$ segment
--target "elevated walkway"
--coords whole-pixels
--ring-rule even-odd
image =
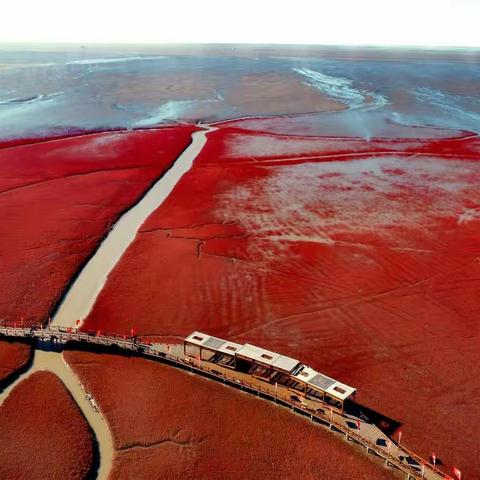
[[[243,372],[236,371],[217,363],[185,356],[181,344],[172,345],[153,343],[126,336],[108,334],[100,332],[79,331],[69,327],[50,326],[46,328],[40,327],[30,327],[4,326],[0,325],[0,338],[21,339],[30,339],[37,348],[49,348],[60,351],[68,342],[79,343],[88,349],[88,345],[108,348],[113,347],[112,354],[118,349],[163,362],[223,383],[230,386],[258,396],[289,408],[294,412],[310,418],[312,422],[319,423],[333,431],[344,436],[347,441],[355,442],[365,448],[367,453],[374,455],[388,466],[404,473],[406,479],[449,480],[453,479],[426,460],[394,442],[360,412],[351,413],[347,410],[341,414],[322,401],[309,398],[300,399],[285,385],[275,385]]]

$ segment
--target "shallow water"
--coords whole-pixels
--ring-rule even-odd
[[[259,57],[253,47],[251,56],[212,55],[199,51],[197,55],[154,55],[149,51],[127,51],[123,54],[82,49],[60,52],[0,51],[0,138],[48,134],[60,128],[105,128],[146,126],[181,121],[211,121],[270,113],[309,113],[304,106],[300,112],[294,108],[308,92],[349,108],[345,111],[308,116],[299,122],[277,123],[273,130],[301,133],[306,129],[317,135],[352,135],[366,137],[408,135],[397,123],[408,125],[431,126],[480,131],[480,70],[477,63],[448,57],[422,61],[414,58],[397,60],[362,58],[322,58],[316,55],[291,56],[286,48],[284,57]],[[256,95],[259,91],[268,92],[280,87],[281,94],[271,97],[266,94],[256,110]]]

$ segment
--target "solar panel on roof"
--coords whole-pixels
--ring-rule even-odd
[[[216,350],[220,348],[222,345],[226,343],[225,340],[220,339],[215,337],[210,337],[204,344],[205,347],[211,348]]]
[[[316,386],[325,391],[326,390],[336,382],[336,381],[329,378],[321,374],[317,374],[308,382]]]

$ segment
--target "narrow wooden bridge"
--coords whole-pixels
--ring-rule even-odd
[[[321,424],[333,431],[344,436],[347,441],[354,442],[365,448],[366,452],[373,455],[387,466],[403,473],[406,479],[454,480],[431,463],[388,438],[380,429],[361,415],[356,416],[348,413],[340,414],[321,401],[305,399],[301,402],[293,400],[291,393],[288,389],[269,384],[247,374],[231,370],[207,361],[199,361],[185,356],[181,345],[171,345],[155,343],[132,336],[107,334],[97,331],[82,331],[72,328],[51,326],[47,327],[40,326],[24,327],[0,325],[0,337],[12,339],[19,338],[31,340],[37,348],[55,345],[62,347],[68,343],[81,343],[83,347],[91,345],[93,350],[97,347],[112,348],[112,354],[117,349],[156,360],[198,374],[282,405],[301,415],[308,417],[313,422]]]

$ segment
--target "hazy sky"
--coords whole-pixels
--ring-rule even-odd
[[[82,0],[78,1],[54,0],[7,0],[1,3],[2,25],[0,29],[0,42],[65,42],[86,43],[90,42],[135,43],[275,43],[342,44],[419,45],[444,46],[480,46],[480,0],[237,0]]]

